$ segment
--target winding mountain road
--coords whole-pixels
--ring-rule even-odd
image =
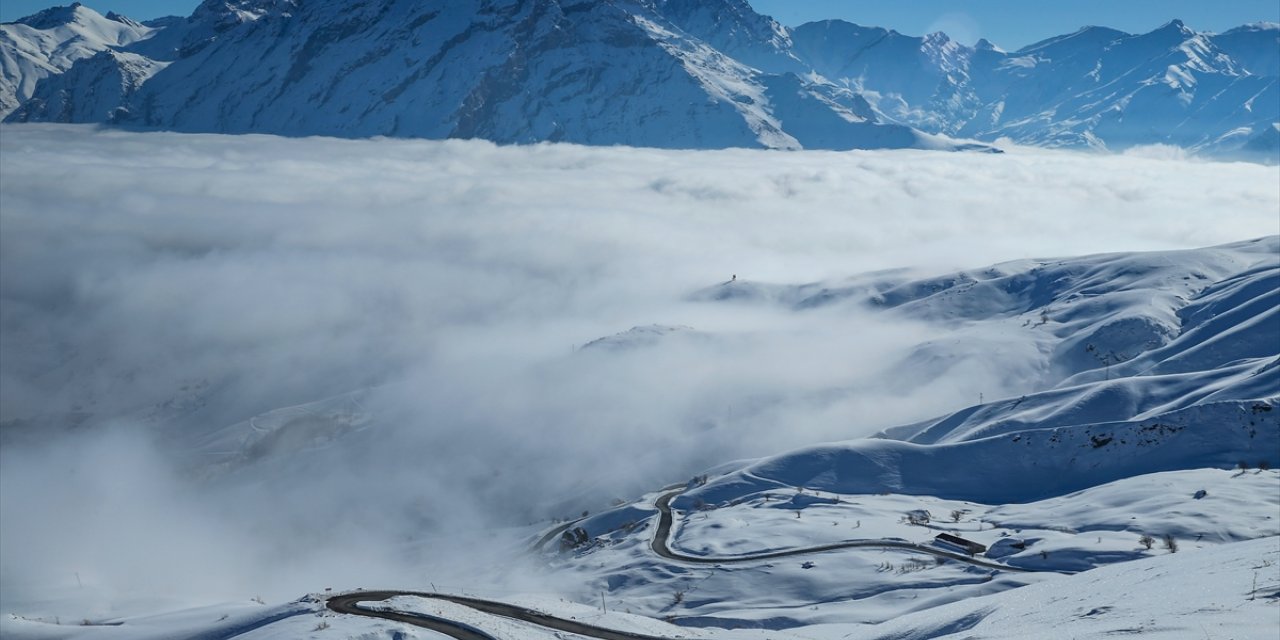
[[[402,591],[363,591],[332,596],[326,602],[327,608],[337,613],[391,620],[432,630],[459,640],[497,640],[494,636],[464,623],[425,614],[362,608],[359,603],[384,601],[395,597],[406,596],[449,602],[484,613],[536,625],[548,629],[604,640],[673,640],[668,638],[606,628],[555,616],[514,604],[476,598],[437,593]],[[694,564],[735,564],[820,553],[851,548],[869,548],[894,549],[926,554],[989,569],[1012,572],[1034,572],[1028,569],[1013,567],[926,545],[896,540],[855,540],[816,546],[727,557],[693,556],[674,551],[670,547],[674,517],[670,502],[685,489],[680,487],[662,494],[654,503],[658,513],[658,523],[649,547],[658,556],[671,561]],[[534,548],[539,549],[573,525],[576,521],[556,527],[535,542]]]
[[[360,602],[381,602],[395,597],[409,596],[438,599],[436,594],[420,593],[400,591],[370,591],[331,596],[326,603],[327,608],[337,613],[390,620],[424,628],[461,640],[498,640],[492,636],[469,625],[443,618],[424,614],[360,608]]]
[[[340,613],[392,620],[430,629],[450,636],[458,640],[496,640],[493,636],[462,623],[424,614],[389,611],[382,611],[360,608],[358,603],[383,601],[395,597],[408,596],[454,603],[488,614],[529,623],[549,629],[566,632],[603,640],[673,640],[668,638],[604,628],[575,620],[554,616],[535,610],[503,602],[437,593],[397,591],[369,591],[334,596],[328,600],[327,605],[330,610]]]
[[[673,491],[664,494],[655,501],[655,506],[659,512],[659,522],[651,543],[651,550],[658,556],[674,561],[697,564],[733,564],[819,553],[852,548],[867,548],[896,549],[927,554],[937,557],[949,559],[984,568],[1019,573],[1029,573],[1035,571],[980,559],[958,552],[954,552],[929,545],[896,540],[851,540],[815,546],[723,557],[698,556],[685,554],[672,550],[669,545],[674,519],[669,502],[683,491]]]

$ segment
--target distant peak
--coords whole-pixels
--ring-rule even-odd
[[[1177,32],[1189,35],[1195,33],[1190,29],[1188,28],[1182,20],[1175,18],[1156,29],[1156,32]]]
[[[195,10],[194,14],[223,15],[235,14],[240,15],[262,15],[296,8],[297,0],[204,0]]]
[[[82,14],[87,13],[97,17],[97,13],[78,2],[74,2],[70,5],[64,6],[55,6],[15,21],[40,30],[54,28],[75,22]]]
[[[1130,35],[1126,32],[1107,27],[1092,25],[1086,25],[1072,33],[1053,37],[1026,46],[1019,50],[1018,53],[1029,53],[1052,46],[1073,45],[1087,42],[1089,46],[1099,46]]]
[[[106,14],[105,18],[112,21],[135,27],[142,27],[141,23],[140,23],[120,14],[118,14],[113,11]]]
[[[1247,32],[1272,31],[1280,31],[1280,23],[1265,21],[1248,23],[1229,30],[1223,33],[1228,34]]]
[[[974,48],[981,51],[987,51],[1001,52],[1005,51],[985,38],[981,38],[975,43]]]
[[[1086,25],[1077,30],[1073,35],[1082,34],[1098,34],[1109,35],[1115,33],[1125,33],[1118,30],[1103,26],[1097,25]]]

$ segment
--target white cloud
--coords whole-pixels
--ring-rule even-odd
[[[143,134],[58,126],[7,126],[0,130],[0,417],[4,432],[4,590],[55,565],[51,547],[18,562],[17,542],[57,528],[59,545],[91,565],[94,529],[110,529],[124,559],[143,555],[150,538],[129,531],[162,528],[173,518],[214,514],[224,535],[191,537],[189,555],[219,563],[217,584],[251,593],[265,583],[263,557],[280,561],[273,589],[318,589],[311,555],[365,541],[529,519],[661,485],[727,459],[871,432],[1025,386],[992,362],[974,362],[964,375],[919,386],[889,375],[910,346],[950,335],[940,326],[894,322],[848,309],[796,314],[686,301],[689,293],[737,275],[742,281],[803,282],[909,265],[931,273],[1019,258],[1203,246],[1274,233],[1280,194],[1277,168],[1016,149],[1005,155],[886,152],[668,151],[550,145],[502,148],[484,142],[300,139]],[[332,442],[284,442],[307,452],[225,474],[207,470],[208,444],[226,428],[264,412],[372,386],[363,403],[377,418],[371,427]],[[79,459],[92,478],[124,475],[140,484],[172,484],[161,498],[119,490],[120,510],[54,509],[43,495],[83,501],[89,482],[58,483],[19,459],[60,460]],[[619,355],[572,351],[592,339],[650,323],[689,325],[699,332]],[[81,455],[84,445],[33,445],[29,425],[63,426],[81,420],[89,434],[115,424],[101,454]],[[108,561],[90,572],[106,586],[165,589],[179,567],[153,563],[133,572]],[[156,442],[157,460],[132,458],[140,432]],[[40,478],[50,491],[21,495]],[[439,551],[423,562],[449,560]]]

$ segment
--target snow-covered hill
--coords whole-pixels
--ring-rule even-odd
[[[1195,637],[1262,638],[1274,628],[1280,581],[1280,547],[1274,537],[1173,554],[1164,552],[1133,562],[1123,563],[1072,576],[1063,576],[1014,589],[940,604],[884,622],[847,624],[833,620],[828,610],[840,607],[838,602],[779,610],[812,623],[790,630],[738,628],[733,630],[679,626],[616,609],[585,605],[539,595],[508,596],[512,600],[548,614],[656,638],[723,640],[834,640],[856,636],[878,640],[929,639],[946,640],[1053,639],[1069,628],[1072,638],[1090,639],[1132,635],[1167,640]],[[135,616],[116,621],[120,626],[63,626],[40,620],[10,619],[0,623],[10,637],[28,639],[62,638],[159,640],[177,637],[236,637],[248,640],[293,640],[299,638],[432,639],[447,637],[399,623],[325,613],[320,602],[325,594],[316,595],[281,607],[247,603],[149,616]],[[566,637],[559,632],[482,613],[457,605],[410,596],[367,605],[373,610],[414,612],[454,620],[502,639],[547,640]],[[688,598],[711,596],[693,588]],[[901,600],[895,605],[886,600],[888,608],[910,606]],[[906,575],[918,578],[924,569]],[[775,592],[778,603],[787,595]]]
[[[1271,468],[1280,454],[1280,320],[1275,299],[1280,272],[1280,238],[1272,237],[1201,250],[1022,261],[924,279],[892,271],[798,286],[729,281],[694,293],[694,300],[741,308],[780,307],[802,315],[871,309],[906,322],[918,319],[956,332],[921,345],[898,364],[900,379],[965,376],[977,361],[1017,364],[1008,375],[1027,379],[1036,391],[969,407],[932,420],[885,430],[876,437],[812,446],[757,460],[725,463],[696,478],[673,501],[672,550],[706,561],[691,566],[649,558],[653,496],[571,523],[584,533],[551,561],[556,570],[577,576],[582,600],[600,588],[640,611],[698,628],[791,630],[805,637],[1035,637],[1017,623],[1019,612],[1040,596],[1072,600],[1071,611],[1045,611],[1043,619],[1081,618],[1079,637],[1103,637],[1123,627],[1180,636],[1198,605],[1176,600],[1123,602],[1089,596],[1123,589],[1155,571],[1175,587],[1186,575],[1154,568],[1224,562],[1233,568],[1219,575],[1231,589],[1217,594],[1237,613],[1200,621],[1253,638],[1274,617],[1280,476]],[[942,532],[985,545],[984,557],[1030,571],[1088,572],[1068,579],[1040,573],[1009,575],[922,557],[902,557],[874,548],[875,540],[927,546]],[[775,557],[779,552],[830,545],[842,547],[805,557]],[[679,335],[646,330],[644,348]]]
[[[816,447],[765,460],[718,479],[683,499],[718,504],[767,488],[798,485],[846,493],[895,492],[994,502],[1018,502],[1040,499],[1137,474],[1179,469],[1269,463],[1280,447],[1280,304],[1280,238],[1274,237],[1193,252],[1106,255],[1064,260],[1026,261],[917,281],[876,275],[839,283],[763,287],[732,282],[699,292],[698,299],[745,304],[779,304],[800,310],[840,304],[883,309],[885,313],[954,327],[968,354],[961,358],[951,341],[920,344],[897,368],[922,382],[960,374],[984,349],[1017,353],[1010,377],[1038,380],[1030,393],[966,408],[935,420],[885,430],[883,438]]]
[[[680,148],[955,148],[955,143],[931,135],[1038,145],[1123,149],[1137,145],[1166,144],[1208,153],[1276,162],[1280,104],[1280,25],[1259,22],[1218,34],[1196,32],[1177,19],[1144,35],[1091,26],[1008,53],[986,40],[968,47],[939,32],[920,37],[833,20],[786,28],[739,0],[548,0],[514,3],[491,0],[439,3],[264,0],[206,1],[188,19],[163,19],[144,26],[116,16],[104,18],[84,7],[52,9],[4,28],[0,115],[12,121],[101,122],[184,131],[308,135],[482,138],[499,142],[561,141]]]
[[[978,640],[1059,638],[1065,629],[1075,638],[1107,638],[1130,635],[1165,640],[1199,637],[1261,638],[1276,627],[1276,601],[1280,593],[1280,545],[1274,537],[1198,553],[1172,555],[1103,569],[986,598],[955,603],[886,623],[883,628],[868,630],[867,637],[882,640],[907,638],[964,639]]]
[[[1054,260],[1026,260],[924,279],[878,273],[837,282],[768,286],[735,279],[695,293],[692,299],[732,305],[780,305],[800,315],[824,309],[871,310],[902,322],[924,322],[938,326],[938,337],[919,342],[886,368],[891,379],[930,383],[964,376],[973,366],[1001,369],[1009,387],[1026,391],[919,423],[889,428],[875,438],[811,447],[763,460],[722,476],[681,498],[678,505],[727,503],[759,491],[798,486],[844,493],[893,493],[1001,503],[1038,500],[1141,474],[1206,467],[1229,468],[1238,464],[1280,464],[1280,260],[1280,236],[1223,246],[1175,252],[1113,254]],[[257,463],[328,443],[371,420],[361,407],[364,391],[266,413],[202,437],[195,448],[220,465]],[[575,364],[587,368],[609,364],[613,355],[644,357],[644,350],[704,350],[742,340],[685,326],[650,325],[594,340],[583,345],[581,355],[604,359]],[[745,414],[794,401],[758,393]],[[833,403],[851,392],[835,387],[812,393],[809,402]]]

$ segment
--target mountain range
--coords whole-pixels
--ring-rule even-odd
[[[485,139],[501,143],[565,142],[683,148],[763,147],[784,149],[967,148],[960,140],[1119,150],[1137,145],[1167,144],[1218,155],[1244,153],[1273,161],[1280,145],[1280,25],[1260,22],[1218,34],[1198,33],[1176,19],[1145,35],[1092,26],[1009,53],[984,40],[968,47],[939,32],[920,37],[831,19],[787,28],[739,0],[474,0],[445,3],[402,0],[206,0],[188,18],[168,17],[142,23],[73,3],[0,26],[0,114],[9,122],[77,122],[196,132]]]

